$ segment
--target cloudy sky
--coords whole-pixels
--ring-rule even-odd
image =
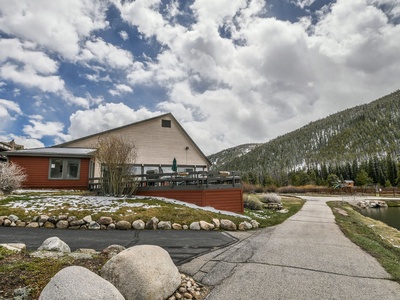
[[[48,146],[169,112],[173,114],[206,155],[244,143],[265,142],[321,118],[347,108],[372,101],[400,88],[400,1],[396,0],[179,0],[97,0],[0,0],[0,141],[8,141],[12,139],[28,148]]]

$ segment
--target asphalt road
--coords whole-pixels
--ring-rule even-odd
[[[24,243],[28,250],[36,250],[48,237],[58,237],[70,246],[72,252],[80,248],[88,248],[100,251],[113,244],[121,245],[127,248],[137,245],[157,245],[168,251],[175,264],[178,265],[185,263],[198,256],[227,246],[238,241],[233,237],[225,232],[211,231],[175,230],[90,230],[76,230],[33,228],[0,227],[0,243]]]

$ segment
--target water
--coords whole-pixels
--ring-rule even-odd
[[[386,208],[377,208],[361,209],[359,212],[365,216],[381,221],[389,225],[390,226],[400,230],[400,207],[390,207]]]

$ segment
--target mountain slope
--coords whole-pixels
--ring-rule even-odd
[[[258,174],[268,174],[274,176],[296,170],[311,168],[318,168],[321,164],[332,165],[339,165],[355,161],[359,163],[364,162],[373,157],[384,158],[389,155],[397,160],[400,154],[400,90],[372,102],[342,111],[311,123],[299,129],[276,138],[255,148],[246,154],[242,155],[232,155],[240,150],[233,148],[221,151],[214,169],[237,170],[244,172],[254,172]]]

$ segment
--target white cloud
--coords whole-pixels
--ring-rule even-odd
[[[25,149],[38,148],[44,147],[44,144],[40,141],[36,139],[33,139],[22,136],[14,135],[15,134],[11,134],[7,135],[0,135],[0,141],[10,141],[14,140],[16,144],[21,145],[23,145]]]
[[[8,100],[4,99],[0,99],[0,117],[2,118],[11,117],[11,113],[13,112],[19,115],[22,115],[22,112],[20,108],[19,104],[13,101]]]
[[[133,93],[133,89],[129,86],[124,84],[116,84],[115,86],[114,84],[114,89],[109,90],[109,93],[114,96],[117,96],[128,93]]]
[[[125,31],[123,30],[119,32],[120,37],[125,41],[129,39],[129,34]]]
[[[85,44],[85,47],[79,57],[80,60],[89,62],[92,61],[100,63],[108,66],[112,68],[118,68],[125,69],[129,67],[133,64],[133,57],[131,53],[106,42],[100,38],[95,38],[97,39],[87,41]]]
[[[77,0],[60,0],[56,1],[48,0],[35,0],[34,2],[27,0],[4,0],[0,2],[0,27],[6,34],[14,36],[30,41],[59,53],[66,58],[73,60],[78,53],[80,48],[79,44],[82,39],[89,36],[93,30],[105,28],[109,25],[105,19],[105,13],[107,6],[105,1]]]
[[[26,135],[30,137],[30,138],[39,139],[45,136],[56,136],[63,135],[62,133],[64,126],[64,124],[60,122],[44,122],[39,117],[39,119],[35,116],[33,116],[30,120],[31,125],[25,125],[23,129],[23,131]]]
[[[68,130],[71,139],[74,139],[92,134],[121,126],[155,116],[161,114],[160,112],[152,112],[145,108],[142,108],[138,110],[134,110],[122,103],[107,103],[103,105],[99,105],[97,108],[86,110],[78,110],[70,116],[70,122],[71,124]]]

